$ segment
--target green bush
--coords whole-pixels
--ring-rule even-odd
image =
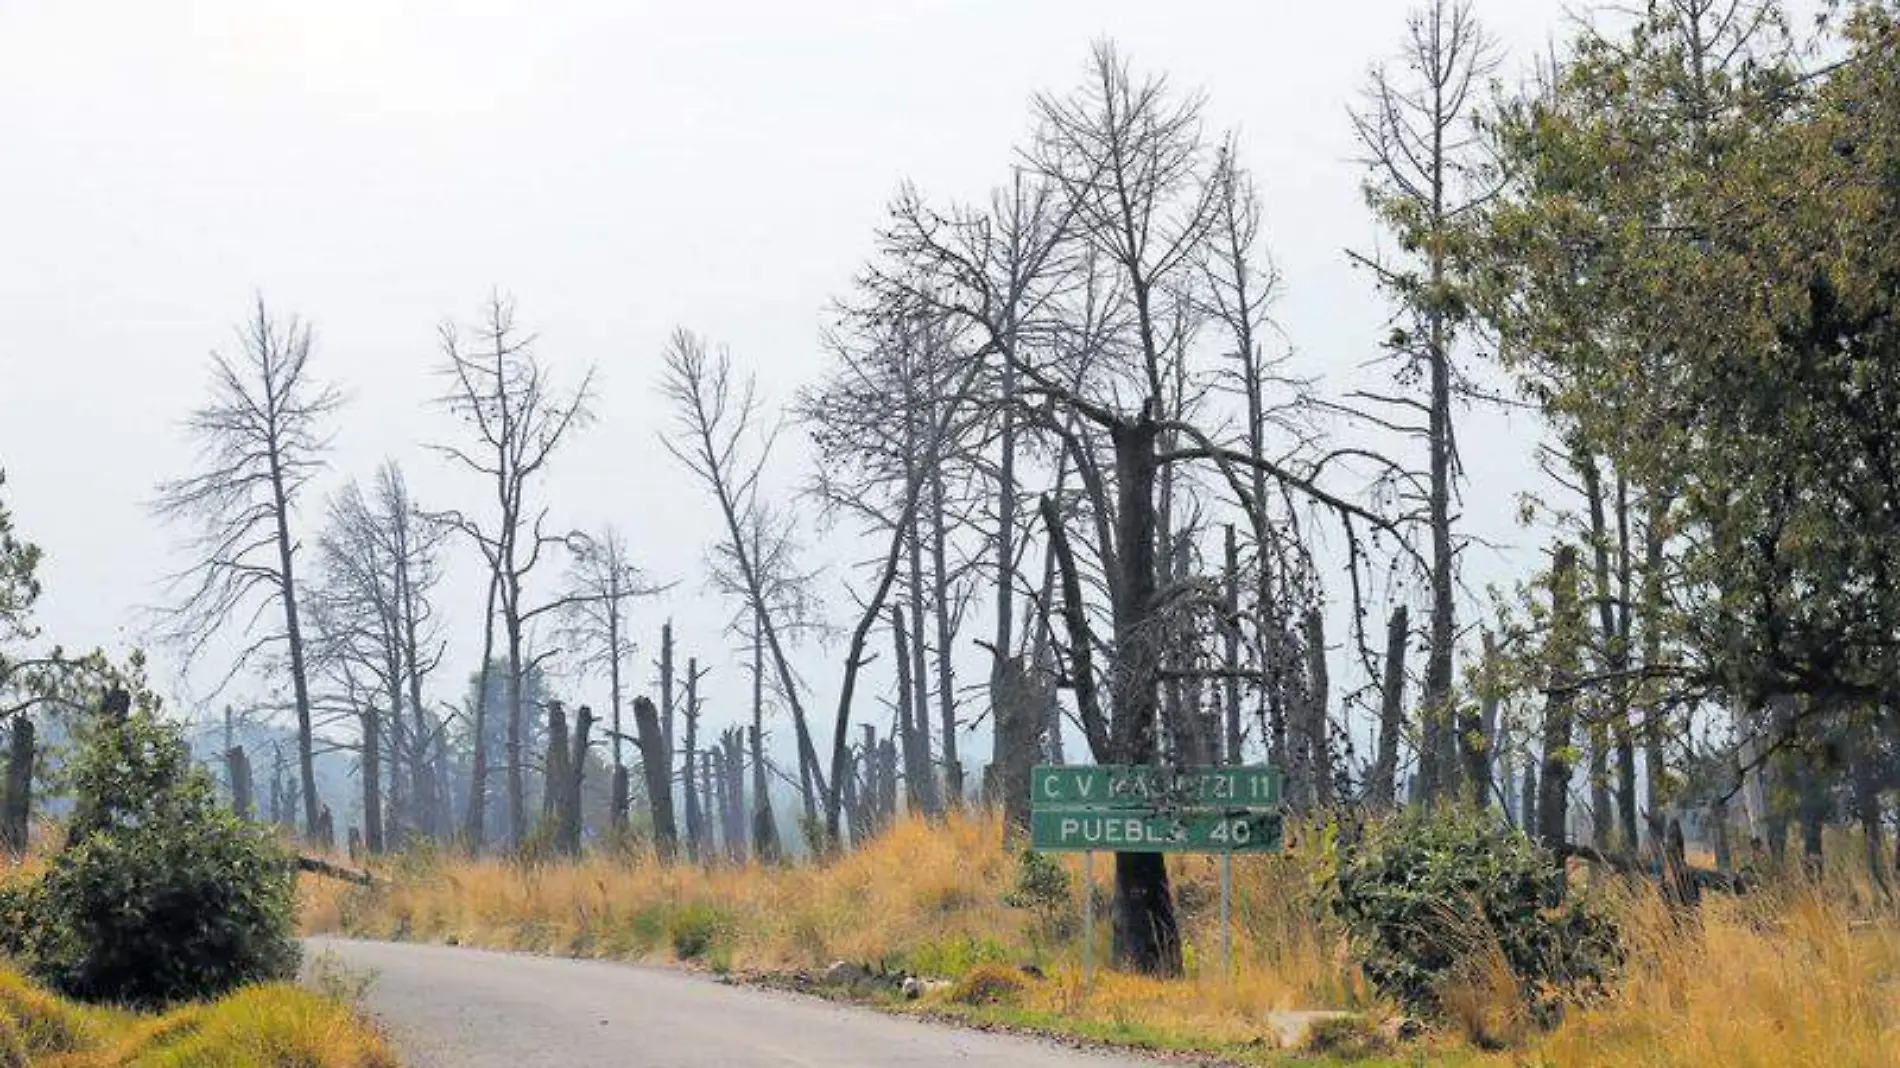
[[[693,960],[705,957],[721,942],[732,928],[732,918],[723,911],[711,906],[700,904],[687,904],[671,919],[671,937],[675,955],[682,960]]]
[[[291,977],[296,971],[300,951],[292,936],[296,887],[292,859],[267,831],[242,821],[219,805],[209,776],[192,765],[180,731],[142,712],[119,719],[107,718],[86,728],[72,773],[77,802],[65,845],[33,889],[10,896],[4,907],[23,912],[30,923],[16,947],[33,973],[62,993],[84,999],[144,1006],[215,997],[245,982]]]
[[[1029,912],[1034,919],[1029,928],[1030,941],[1038,947],[1047,942],[1064,941],[1073,935],[1079,912],[1070,875],[1052,855],[1026,850],[1019,855],[1015,886],[1003,899],[1004,905]]]
[[[1561,863],[1521,834],[1486,815],[1461,810],[1433,814],[1405,813],[1373,826],[1357,844],[1338,848],[1332,906],[1348,930],[1358,963],[1374,986],[1424,1017],[1442,1017],[1445,985],[1495,951],[1503,957],[1533,1018],[1551,1023],[1565,996],[1600,990],[1621,960],[1616,930],[1607,917],[1581,901],[1565,901]]]
[[[904,970],[916,975],[954,979],[959,978],[981,965],[1011,961],[1012,954],[1008,947],[995,939],[966,936],[948,936],[921,943],[905,954]]]

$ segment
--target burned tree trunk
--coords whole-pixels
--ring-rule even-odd
[[[1136,423],[1116,425],[1111,432],[1116,469],[1118,574],[1112,611],[1114,646],[1111,675],[1114,712],[1111,721],[1113,757],[1129,764],[1151,764],[1157,756],[1159,637],[1155,632],[1157,423],[1150,405]],[[1113,928],[1114,957],[1120,962],[1142,972],[1176,976],[1182,969],[1181,944],[1165,857],[1160,854],[1117,853],[1115,857],[1116,887]]]
[[[1330,806],[1334,798],[1334,766],[1331,749],[1329,712],[1330,688],[1326,661],[1323,616],[1317,608],[1308,610],[1303,621],[1307,660],[1308,695],[1306,735],[1311,746],[1310,759],[1315,803],[1322,807]]]
[[[911,814],[934,815],[935,809],[931,786],[935,784],[929,768],[927,735],[919,727],[919,719],[927,714],[918,708],[912,682],[912,647],[901,606],[892,604],[892,621],[897,687],[897,705],[900,740],[903,748],[906,803]]]
[[[635,699],[632,706],[636,725],[637,739],[653,829],[655,847],[661,863],[670,863],[677,857],[677,832],[672,805],[670,757],[666,751],[664,735],[659,714],[651,700],[643,696]]]
[[[1371,786],[1371,801],[1375,808],[1390,809],[1395,801],[1400,738],[1404,728],[1404,707],[1405,658],[1408,635],[1408,608],[1400,604],[1393,611],[1388,623],[1386,650],[1381,697],[1380,730]]]
[[[583,786],[594,716],[590,707],[584,705],[579,708],[572,730],[571,749],[566,761],[565,776],[562,782],[559,840],[562,850],[571,857],[580,854],[583,826]]]
[[[1031,773],[1042,746],[1045,706],[1053,697],[1053,687],[1041,682],[1021,656],[1002,657],[996,668],[995,734],[991,802],[1000,806],[1004,816],[1005,839],[1026,837],[1029,829],[1029,798]]]
[[[753,854],[761,863],[770,864],[778,863],[782,855],[776,824],[770,799],[766,765],[763,755],[761,730],[755,725],[747,730],[753,768],[752,784],[754,795],[751,820]]]
[[[733,727],[722,733],[725,793],[722,797],[722,826],[726,839],[726,853],[736,865],[745,862],[747,851],[747,839],[744,795],[744,730],[740,727]]]
[[[253,783],[251,765],[242,745],[230,747],[226,753],[227,773],[231,790],[233,811],[241,819],[248,820],[252,818],[253,796]]]
[[[556,832],[562,811],[569,753],[568,722],[564,706],[558,701],[549,701],[547,705],[547,744],[543,765],[543,791],[542,820],[549,830]]]

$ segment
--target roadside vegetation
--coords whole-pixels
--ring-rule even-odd
[[[22,1068],[45,1065],[66,1068],[393,1068],[398,1064],[381,1037],[336,1000],[283,983],[252,985],[217,1001],[187,1003],[166,1011],[147,1014],[68,1001],[38,986],[13,969],[0,967],[0,1068]]]
[[[1890,1066],[1900,1042],[1900,920],[1851,864],[1829,870],[1820,882],[1773,883],[1740,897],[1710,894],[1692,914],[1665,904],[1652,886],[1571,864],[1572,896],[1615,930],[1620,958],[1599,986],[1558,997],[1556,975],[1546,971],[1528,991],[1490,926],[1443,886],[1424,902],[1458,946],[1429,985],[1437,1002],[1417,1036],[1398,1037],[1406,1000],[1375,985],[1337,904],[1340,850],[1326,834],[1301,837],[1281,856],[1237,859],[1234,870],[1234,977],[1221,975],[1216,862],[1192,857],[1172,870],[1183,923],[1184,975],[1161,978],[1105,971],[1107,871],[1097,858],[1097,974],[1085,984],[1080,971],[1080,858],[1027,860],[1004,849],[997,819],[954,813],[941,821],[901,820],[867,846],[820,865],[663,866],[644,854],[604,853],[554,865],[412,853],[386,860],[380,885],[367,889],[311,880],[302,887],[305,930],[635,961],[678,961],[755,980],[822,989],[826,971],[842,960],[877,975],[949,980],[912,1002],[893,983],[859,984],[858,993],[892,1007],[1150,1048],[1211,1051],[1242,1062],[1275,1063],[1287,1054],[1280,1012],[1347,1009],[1362,1019],[1292,1033],[1293,1046],[1365,1063],[1636,1064],[1690,1068],[1738,1065]],[[1501,893],[1529,869],[1535,849],[1525,842],[1495,882]],[[1514,929],[1524,933],[1540,918],[1533,909]]]
[[[264,827],[245,822],[219,804],[207,773],[193,764],[177,727],[158,719],[148,698],[136,707],[125,689],[107,690],[97,715],[83,723],[68,771],[77,807],[57,830],[58,848],[0,870],[0,1068],[123,1066],[158,1068],[392,1068],[397,1063],[379,1035],[355,1015],[340,989],[311,992],[292,985],[302,956],[293,935],[294,856]]]

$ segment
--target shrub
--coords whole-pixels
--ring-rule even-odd
[[[1019,855],[1015,887],[1004,897],[1004,903],[1010,907],[1034,911],[1040,915],[1054,914],[1061,915],[1073,911],[1071,877],[1053,856],[1031,850],[1026,850]]]
[[[1433,814],[1404,813],[1371,828],[1357,845],[1340,848],[1335,865],[1333,907],[1347,927],[1358,963],[1374,986],[1420,1015],[1442,1019],[1449,984],[1483,971],[1482,962],[1499,954],[1524,1003],[1539,1023],[1552,1023],[1564,996],[1600,989],[1620,959],[1615,928],[1605,916],[1580,901],[1565,901],[1562,864],[1522,835],[1484,815],[1463,810]]]
[[[948,936],[943,938],[927,940],[913,948],[905,955],[907,968],[912,974],[955,979],[982,965],[1009,961],[1012,955],[1008,947],[995,939],[966,936]]]
[[[193,765],[179,731],[142,712],[120,719],[108,717],[85,730],[72,775],[77,802],[66,843],[36,887],[4,905],[24,911],[30,924],[18,947],[33,973],[61,992],[84,999],[146,1005],[215,997],[243,983],[294,976],[300,955],[292,934],[296,887],[291,859],[266,830],[246,823],[218,805],[208,775]]]
[[[683,907],[672,919],[671,936],[675,955],[682,960],[692,960],[705,957],[732,927],[731,918],[719,909],[704,904],[690,904]]]
[[[990,961],[978,964],[956,981],[947,995],[952,1002],[965,1005],[993,1005],[1014,1003],[1020,999],[1028,984],[1020,970],[999,962]]]

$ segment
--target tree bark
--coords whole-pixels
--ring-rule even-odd
[[[1408,608],[1402,604],[1394,608],[1388,623],[1385,661],[1381,695],[1380,730],[1371,786],[1371,800],[1376,809],[1389,809],[1395,804],[1399,746],[1404,729],[1404,706],[1405,658],[1409,627]]]
[[[677,857],[677,832],[672,805],[671,769],[658,711],[649,699],[643,696],[635,698],[633,706],[637,737],[653,830],[656,853],[662,863],[672,863]]]
[[[1112,610],[1115,643],[1111,674],[1115,711],[1110,724],[1117,758],[1129,764],[1150,764],[1156,757],[1159,652],[1153,625],[1156,578],[1155,480],[1157,431],[1151,403],[1137,423],[1118,425],[1112,430],[1117,482],[1117,538],[1119,574]],[[1166,862],[1163,855],[1118,853],[1116,857],[1116,901],[1113,928],[1114,956],[1124,966],[1146,973],[1178,975],[1182,968],[1180,936],[1174,911]],[[1137,293],[1137,301],[1145,304],[1146,293]]]
[[[1330,688],[1326,660],[1323,616],[1317,608],[1307,610],[1303,626],[1307,657],[1309,722],[1306,733],[1312,747],[1310,760],[1313,771],[1314,801],[1321,808],[1330,806],[1334,799],[1334,770],[1330,739],[1330,720],[1329,716]]]
[[[380,714],[373,706],[365,706],[361,715],[362,731],[362,749],[359,769],[363,793],[364,843],[370,854],[380,854],[383,850],[383,816],[381,778],[382,762]]]
[[[1540,842],[1555,854],[1565,845],[1568,789],[1572,766],[1571,739],[1577,652],[1576,645],[1576,551],[1573,545],[1560,545],[1557,550],[1550,578],[1551,602],[1551,630],[1545,653],[1548,681],[1543,730],[1543,763],[1537,809]]]
[[[24,855],[30,844],[33,769],[36,753],[35,726],[25,714],[16,714],[12,724],[5,782],[0,793],[0,848],[15,856]]]

